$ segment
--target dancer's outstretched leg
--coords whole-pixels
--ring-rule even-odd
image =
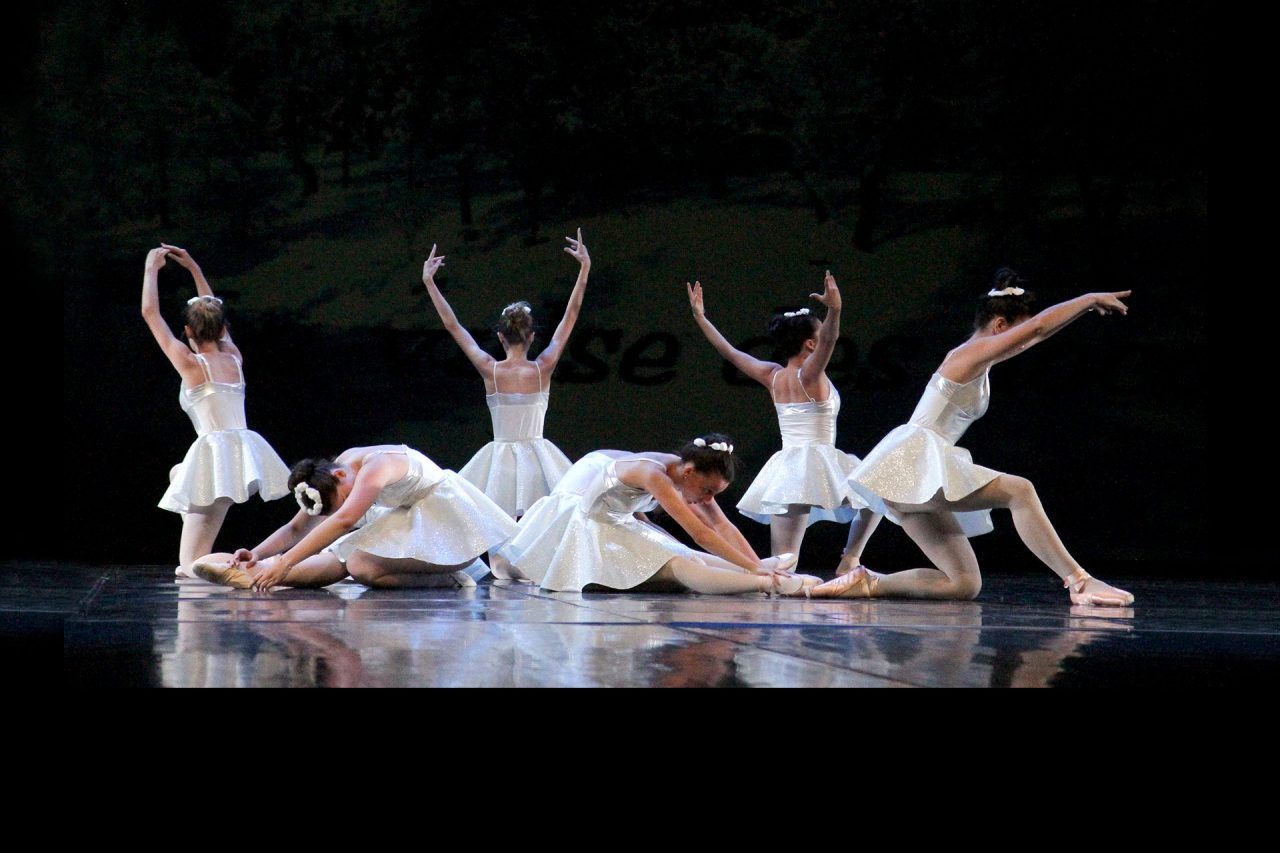
[[[1099,606],[1127,606],[1133,602],[1132,594],[1109,585],[1089,575],[1066,549],[1046,513],[1033,484],[1025,478],[1004,474],[973,493],[946,506],[956,511],[1007,508],[1011,511],[1017,532],[1028,549],[1062,579],[1065,585],[1072,589],[1072,603]]]
[[[816,585],[819,579],[807,575],[773,574],[754,574],[732,565],[716,565],[701,561],[706,558],[722,562],[710,555],[701,554],[696,558],[677,557],[668,562],[653,578],[660,580],[674,581],[695,592],[707,594],[734,594],[776,591],[785,595],[802,594],[805,589]]]
[[[221,552],[206,555],[194,560],[192,568],[195,575],[210,582],[242,589],[250,588],[253,578],[270,565],[273,558],[264,559],[249,569],[232,566],[232,554]],[[318,588],[342,581],[348,574],[348,570],[336,556],[329,551],[306,558],[292,567],[281,586],[304,588]]]

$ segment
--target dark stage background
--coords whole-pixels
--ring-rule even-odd
[[[802,304],[830,267],[844,291],[843,341],[829,372],[843,396],[838,445],[860,455],[907,417],[941,356],[967,336],[974,303],[995,267],[1010,264],[1029,276],[1045,304],[1093,290],[1134,289],[1129,318],[1087,317],[1031,352],[994,370],[992,410],[963,440],[979,463],[1032,478],[1066,542],[1086,566],[1129,574],[1195,572],[1210,554],[1205,513],[1207,200],[1206,7],[1198,3],[1047,4],[1036,2],[551,2],[541,4],[263,1],[198,4],[61,2],[13,25],[5,55],[4,228],[12,272],[63,308],[62,479],[54,496],[68,523],[56,538],[8,538],[11,554],[118,563],[175,561],[180,519],[154,507],[194,435],[177,404],[178,380],[137,314],[145,252],[162,240],[188,247],[230,307],[236,341],[246,354],[249,422],[289,461],[362,443],[404,441],[456,470],[490,437],[481,383],[442,331],[419,279],[431,243],[450,257],[441,282],[460,317],[497,350],[487,326],[506,302],[527,297],[548,337],[577,271],[560,238],[580,225],[595,262],[581,323],[556,376],[546,434],[574,458],[594,448],[668,449],[696,433],[719,429],[734,436],[745,472],[721,501],[729,509],[780,441],[768,393],[727,372],[690,319],[683,282],[702,279],[710,316],[731,339],[765,355],[769,312]],[[232,509],[220,545],[250,545],[290,515],[290,502],[255,503]],[[1040,571],[1000,513],[996,533],[974,542],[986,571]],[[917,562],[913,545],[887,522],[867,551],[868,564],[894,570]],[[819,573],[832,569],[845,531],[821,524],[806,538],[806,565]],[[172,263],[161,274],[162,306],[176,329],[192,284]],[[767,551],[767,528],[741,519],[751,541]]]

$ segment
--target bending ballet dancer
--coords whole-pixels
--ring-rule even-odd
[[[150,251],[146,259],[140,313],[160,347],[182,379],[178,403],[191,420],[197,435],[181,463],[170,470],[170,485],[157,506],[182,515],[183,524],[179,547],[178,577],[191,577],[191,561],[212,549],[231,503],[244,503],[256,492],[265,502],[287,495],[288,468],[264,438],[247,427],[245,415],[245,384],[241,352],[232,341],[221,298],[215,296],[199,265],[181,248],[164,244]],[[192,274],[198,294],[188,301],[184,317],[185,343],[176,337],[159,312],[157,274],[170,258]]]
[[[973,464],[969,451],[955,445],[970,424],[987,412],[990,396],[989,368],[1034,346],[1090,312],[1128,314],[1123,301],[1132,291],[1087,294],[1050,307],[1032,317],[1033,298],[1016,272],[1004,267],[996,272],[993,289],[980,300],[972,336],[950,352],[933,375],[909,422],[893,430],[872,450],[854,472],[849,483],[869,504],[900,525],[936,567],[880,575],[861,568],[814,589],[814,597],[898,597],[944,599],[974,599],[982,588],[978,562],[968,538],[992,530],[990,509],[1010,509],[1019,536],[1032,552],[1063,580],[1073,604],[1100,606],[1128,606],[1135,597],[1090,576],[1069,553],[1054,530],[1031,481]]]
[[[550,495],[537,502],[520,522],[518,532],[496,555],[510,563],[509,574],[535,581],[550,591],[580,591],[590,583],[625,591],[651,580],[672,581],[693,592],[712,594],[774,592],[785,595],[803,594],[820,579],[788,572],[797,559],[791,554],[760,560],[740,532],[728,520],[714,499],[733,479],[735,466],[729,437],[711,433],[684,444],[678,454],[598,450],[579,459]],[[703,551],[691,549],[648,520],[644,514],[660,506],[689,534]]]
[[[476,585],[466,571],[480,555],[509,538],[517,530],[514,521],[480,491],[453,471],[443,470],[422,453],[403,444],[350,448],[331,461],[306,459],[294,466],[288,481],[300,509],[292,519],[253,548],[202,556],[193,566],[196,575],[209,581],[239,588],[269,589],[275,586],[322,587],[351,576],[355,581],[378,588]]]
[[[841,296],[834,278],[828,270],[824,279],[824,293],[809,295],[827,307],[826,319],[821,321],[806,308],[775,315],[768,329],[786,363],[782,365],[757,359],[733,347],[705,315],[703,290],[699,281],[687,286],[692,312],[700,329],[719,354],[746,375],[768,388],[773,398],[784,448],[770,458],[736,506],[745,516],[770,526],[772,553],[799,553],[807,527],[818,521],[850,523],[849,537],[837,571],[841,575],[861,565],[862,550],[881,520],[849,486],[847,481],[860,459],[835,448],[837,420],[842,398],[825,373],[839,335]]]
[[[454,312],[434,281],[435,272],[444,265],[444,256],[436,257],[434,244],[423,269],[423,282],[445,327],[484,380],[495,440],[481,448],[459,473],[479,488],[514,518],[518,518],[540,498],[548,494],[570,467],[570,461],[553,443],[543,438],[544,421],[548,406],[550,378],[566,346],[580,313],[592,261],[578,229],[578,239],[569,238],[565,251],[579,262],[579,271],[566,311],[548,346],[534,360],[528,357],[535,338],[531,307],[524,300],[510,304],[502,312],[498,336],[506,354],[504,360],[495,359],[482,350],[467,330],[457,320]]]

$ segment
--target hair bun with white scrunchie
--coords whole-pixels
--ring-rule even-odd
[[[294,488],[295,499],[302,510],[310,516],[319,515],[323,509],[323,500],[320,491],[304,481],[296,484]],[[304,496],[313,503],[309,506],[304,500]]]

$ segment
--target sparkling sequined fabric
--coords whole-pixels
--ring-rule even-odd
[[[1000,476],[1001,472],[973,464],[970,452],[955,445],[970,424],[986,413],[990,398],[989,373],[963,384],[953,382],[935,372],[908,423],[893,430],[870,452],[852,474],[849,486],[873,508],[884,513],[893,521],[900,522],[884,505],[885,500],[908,504],[925,504],[941,490],[947,500],[957,500],[973,492]],[[992,531],[990,511],[954,513],[965,535],[974,536]]]
[[[770,516],[785,513],[789,504],[802,504],[811,506],[808,524],[823,521],[850,522],[856,509],[865,507],[865,502],[849,488],[848,479],[859,462],[858,458],[834,447],[837,417],[841,406],[840,397],[833,384],[828,400],[775,404],[784,448],[771,457],[744,494],[737,507],[747,517],[768,524]]]
[[[441,469],[425,455],[406,446],[402,451],[409,459],[409,469],[401,479],[383,488],[375,503],[361,520],[359,528],[335,541],[329,549],[345,562],[357,550],[388,558],[411,558],[437,565],[456,565],[468,562],[505,541],[516,532],[515,522],[477,488],[454,472]]]
[[[499,552],[531,579],[547,589],[559,591],[578,591],[591,582],[615,589],[629,589],[651,578],[663,565],[676,556],[689,556],[695,552],[655,526],[636,519],[632,513],[649,511],[657,507],[657,501],[645,491],[628,486],[617,478],[616,463],[627,459],[629,455],[618,451],[595,451],[575,463],[549,496],[538,501],[520,521],[518,532]]]
[[[539,499],[549,494],[571,466],[570,460],[551,442],[541,437],[549,399],[548,390],[534,393],[495,393],[487,396],[495,440],[481,448],[458,474],[479,488],[512,517],[522,515]]]
[[[219,498],[229,498],[240,504],[257,492],[265,502],[287,495],[288,468],[263,437],[247,428],[244,410],[245,384],[242,371],[239,383],[214,382],[205,358],[197,353],[197,357],[207,380],[198,386],[180,389],[179,404],[191,420],[197,435],[181,463],[171,469],[169,487],[157,506],[177,513],[211,505]]]

